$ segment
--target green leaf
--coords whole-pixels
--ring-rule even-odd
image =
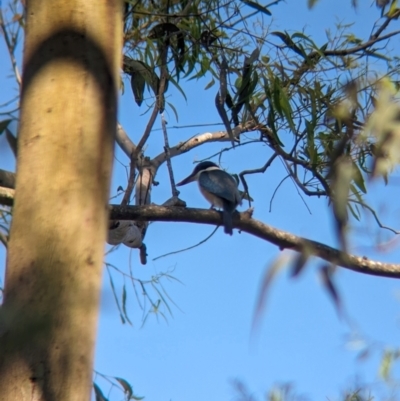
[[[291,276],[293,277],[297,277],[304,269],[309,259],[312,252],[309,249],[305,248],[300,252],[294,256],[293,260],[293,264],[291,270]]]
[[[350,189],[353,194],[356,198],[358,202],[360,202],[361,205],[365,205],[364,204],[362,197],[359,192],[353,184],[350,184]]]
[[[116,291],[112,277],[108,266],[107,267],[107,271],[109,275],[110,283],[114,297],[117,307],[119,311],[121,320],[124,325],[126,323],[125,319],[123,315],[123,312],[120,306],[120,305]]]
[[[132,323],[129,318],[127,314],[126,307],[127,294],[125,284],[123,286],[122,303],[122,307],[123,313],[127,321],[131,326],[132,324]]]
[[[365,185],[364,179],[357,165],[353,162],[353,180],[357,187],[365,194],[367,193],[367,191]]]
[[[140,74],[148,85],[152,88],[155,96],[159,95],[158,94],[160,80],[158,76],[151,67],[141,61],[132,59],[124,55],[124,71],[128,74],[132,76],[134,74]]]
[[[212,87],[215,83],[215,81],[213,77],[212,80],[206,85],[204,89],[207,90]]]
[[[310,9],[314,7],[314,5],[320,0],[308,0],[308,8]]]
[[[307,133],[307,148],[310,160],[312,165],[315,166],[317,162],[318,157],[318,153],[314,142],[314,136],[315,126],[312,124],[307,120],[305,120],[306,129]]]
[[[380,53],[378,53],[371,51],[366,50],[365,53],[365,54],[375,58],[380,59],[387,61],[392,61],[392,58]]]
[[[273,97],[273,102],[274,108],[278,113],[281,117],[283,117],[283,113],[280,102],[280,98],[281,84],[278,78],[277,77],[274,81],[272,97]]]
[[[8,126],[9,124],[12,120],[10,119],[6,120],[4,120],[0,122],[0,136],[3,133]]]
[[[306,58],[306,55],[303,50],[296,45],[289,35],[285,32],[285,33],[277,31],[273,32],[271,32],[271,34],[280,38],[285,44],[288,47],[296,53],[300,55],[304,58]]]
[[[256,9],[256,10],[269,16],[273,15],[272,14],[267,8],[263,6],[256,2],[249,0],[241,0],[242,2],[252,8]]]
[[[281,88],[280,89],[280,97],[279,99],[281,108],[289,124],[290,128],[294,134],[296,134],[296,130],[293,119],[292,118],[292,113],[291,106],[285,91]]]
[[[320,272],[323,285],[324,285],[335,306],[338,313],[341,314],[342,307],[341,306],[341,300],[337,289],[333,281],[333,271],[332,266],[326,265],[320,269]]]
[[[131,84],[132,92],[133,92],[136,104],[140,107],[143,101],[143,97],[145,86],[145,79],[141,73],[137,72],[136,73],[132,73],[131,78]]]
[[[292,39],[299,38],[303,39],[303,40],[307,41],[315,47],[317,47],[315,43],[307,36],[301,32],[295,32],[291,37]]]
[[[280,146],[284,146],[282,142],[280,141],[276,128],[275,121],[275,117],[274,112],[272,108],[270,108],[268,113],[268,117],[267,122],[268,120],[268,126],[271,130],[274,138]]]
[[[117,377],[115,377],[115,380],[119,382],[123,389],[127,400],[130,400],[133,394],[133,390],[131,386],[125,379]]]
[[[178,83],[177,83],[170,75],[169,80],[176,88],[181,93],[185,100],[186,101],[187,101],[187,97],[186,97],[185,93]]]
[[[383,356],[379,370],[380,376],[386,381],[390,380],[389,379],[393,364],[393,352],[389,351],[385,351],[384,356]]]
[[[357,214],[356,212],[353,208],[350,203],[347,204],[348,208],[353,216],[357,221],[360,221],[360,214],[357,207]]]
[[[397,11],[398,10],[397,5],[397,1],[392,1],[391,5],[387,14],[387,15],[390,19]]]
[[[179,121],[178,114],[176,109],[173,105],[173,104],[169,102],[165,102],[167,103],[169,107],[171,107],[172,110],[175,116],[177,122]]]
[[[93,386],[95,394],[95,400],[98,401],[108,401],[108,400],[104,395],[99,387],[96,383],[93,383]]]

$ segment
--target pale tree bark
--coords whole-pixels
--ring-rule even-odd
[[[0,316],[0,400],[87,401],[90,397],[93,354],[97,324],[103,255],[108,216],[107,207],[116,123],[116,103],[122,41],[122,2],[118,0],[28,0],[26,6],[26,30],[16,186],[15,198],[7,261],[4,300]]]

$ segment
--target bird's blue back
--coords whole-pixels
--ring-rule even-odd
[[[219,169],[203,171],[198,178],[199,185],[206,189],[213,194],[229,202],[236,207],[237,205],[241,203],[241,199],[240,194],[237,188],[237,184],[234,178],[229,174]]]

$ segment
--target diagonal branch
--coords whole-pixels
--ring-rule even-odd
[[[193,137],[188,140],[170,148],[169,152],[171,158],[187,152],[205,143],[218,142],[226,141],[230,141],[230,137],[226,131],[217,131],[215,132],[207,132],[199,134]],[[163,162],[164,163],[167,159],[166,153],[162,152],[153,159],[152,163],[157,170]],[[233,128],[232,130],[235,137],[239,136],[240,134],[249,130],[246,125],[242,126],[243,125]]]
[[[179,193],[176,188],[171,159],[169,142],[167,129],[166,124],[167,124],[164,115],[164,113],[162,113],[161,118],[162,127],[164,139],[164,145],[165,143],[164,149],[166,157],[168,171],[169,173],[171,188],[173,197],[178,197]]]
[[[360,273],[384,277],[400,278],[400,265],[370,260],[364,256],[351,255],[319,242],[300,237],[290,233],[272,227],[252,218],[249,212],[235,213],[233,217],[233,226],[242,231],[269,242],[279,247],[280,250],[288,249],[302,253],[305,249],[313,255],[321,258],[331,263]],[[221,213],[213,210],[198,209],[178,207],[166,207],[149,205],[145,206],[128,206],[124,207],[115,205],[110,205],[111,218],[121,220],[125,219],[130,220],[153,221],[184,222],[188,222],[202,224],[221,225]]]
[[[356,53],[360,51],[365,50],[369,47],[373,46],[374,44],[390,38],[399,34],[400,34],[400,30],[399,30],[392,32],[385,35],[381,37],[372,37],[371,39],[364,43],[354,47],[348,49],[338,50],[326,50],[322,53],[326,56],[345,56],[347,55]],[[308,56],[311,57],[311,54]],[[317,54],[317,52],[314,53]]]
[[[137,148],[136,146],[129,137],[124,129],[120,123],[118,123],[117,126],[116,137],[116,141],[119,146],[129,158],[135,153]]]
[[[400,14],[400,9],[397,9],[391,16],[387,17],[387,18],[380,28],[379,27],[375,33],[371,35],[370,39],[374,39],[378,38],[381,33],[385,30],[391,21],[398,18]]]

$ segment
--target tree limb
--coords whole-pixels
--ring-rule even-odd
[[[233,226],[242,231],[255,236],[278,246],[282,250],[287,248],[301,253],[305,249],[312,254],[334,264],[360,273],[384,277],[400,278],[400,265],[370,260],[364,256],[357,256],[346,253],[319,242],[303,238],[295,235],[272,227],[252,218],[248,212],[233,214]],[[110,205],[110,219],[115,220],[156,221],[185,222],[214,225],[221,225],[221,214],[214,210],[177,207],[167,207],[151,205],[139,206],[128,206]],[[14,195],[14,191],[10,189],[0,188],[0,203],[11,205]]]
[[[326,50],[322,52],[326,56],[344,56],[358,52],[366,49],[379,42],[390,38],[396,35],[400,34],[400,30],[398,30],[385,35],[381,37],[373,38],[372,38],[366,42],[357,46],[348,49],[338,50]],[[317,54],[317,52],[314,53]],[[311,55],[308,56],[311,57]]]
[[[120,123],[118,123],[117,126],[116,137],[116,141],[119,146],[129,158],[136,152],[136,146],[129,137],[125,131]]]
[[[378,38],[381,33],[385,30],[391,21],[398,18],[400,14],[400,9],[398,9],[389,17],[387,17],[387,18],[380,28],[379,27],[375,33],[371,35],[370,39],[373,39],[371,40]]]
[[[171,158],[187,152],[205,143],[218,142],[226,141],[230,141],[230,137],[226,131],[218,131],[214,132],[206,132],[195,136],[184,142],[182,142],[175,146],[170,149],[170,156]],[[162,152],[153,159],[152,163],[157,170],[159,166],[166,161],[166,153]],[[238,126],[232,129],[232,130],[235,137],[248,130],[247,126]]]
[[[281,249],[290,249],[298,252],[302,252],[306,249],[311,254],[321,258],[331,263],[360,273],[384,277],[400,278],[400,265],[370,260],[363,256],[359,256],[351,255],[316,241],[303,238],[295,235],[272,227],[252,218],[249,212],[247,212],[233,214],[233,226],[242,231],[267,241],[277,246]],[[167,221],[172,222],[186,222],[215,225],[221,225],[221,215],[218,211],[211,210],[176,207],[166,207],[149,205],[145,206],[127,206],[123,207],[116,205],[110,205],[111,219],[128,220]]]

